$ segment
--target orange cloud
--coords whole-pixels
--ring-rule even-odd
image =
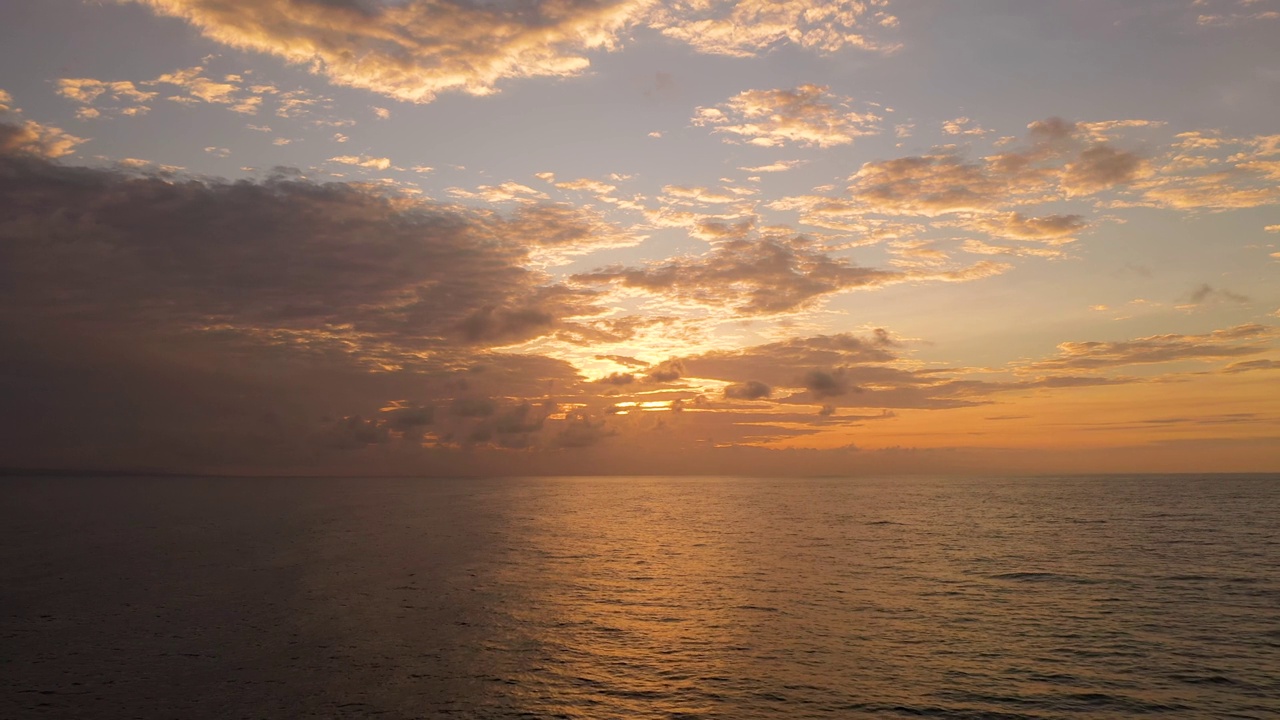
[[[774,147],[789,143],[823,148],[851,143],[856,137],[877,134],[881,131],[879,124],[881,118],[870,111],[858,112],[850,109],[851,99],[831,95],[825,86],[803,85],[791,90],[749,90],[738,94],[719,106],[699,109],[693,119],[695,125],[711,127],[716,132],[728,134],[727,142],[743,142],[763,147]]]
[[[409,102],[430,102],[439,92],[456,90],[478,95],[493,93],[497,82],[506,78],[575,75],[589,67],[585,51],[614,49],[619,31],[640,19],[648,4],[643,0],[586,1],[529,4],[511,10],[483,4],[463,4],[429,0],[388,3],[365,3],[346,0],[301,3],[284,0],[122,0],[146,5],[158,14],[181,18],[198,27],[206,37],[231,46],[276,55],[292,63],[308,66],[336,84],[362,88]]]
[[[76,147],[88,140],[70,134],[57,127],[44,125],[34,121],[26,121],[19,125],[0,122],[0,154],[27,154],[48,158],[57,158],[66,156],[74,152]]]

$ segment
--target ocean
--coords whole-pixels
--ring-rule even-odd
[[[0,480],[0,718],[627,718],[1214,718],[1280,718],[1280,476],[1183,476],[793,479],[604,477],[483,479],[11,478]]]

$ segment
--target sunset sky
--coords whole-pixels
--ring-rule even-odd
[[[268,474],[792,474],[1215,471],[1280,471],[1280,0],[677,0],[47,0],[0,4],[0,467]]]

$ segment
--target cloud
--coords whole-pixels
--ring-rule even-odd
[[[13,97],[6,91],[0,88],[0,112],[9,112],[13,110],[12,103],[13,105]]]
[[[638,0],[613,1],[573,0],[556,3],[531,3],[515,6],[416,0],[393,2],[254,0],[130,0],[147,6],[158,14],[181,18],[198,28],[206,37],[226,45],[275,55],[295,64],[304,65],[338,85],[362,88],[408,102],[429,102],[441,91],[462,91],[477,95],[490,94],[501,79],[522,77],[561,77],[579,74],[589,66],[585,51],[615,49],[620,31],[640,18],[648,3]]]
[[[558,430],[552,442],[555,446],[563,448],[582,448],[594,445],[616,433],[607,427],[603,420],[597,420],[584,413],[577,413],[569,418],[562,428]]]
[[[247,115],[257,115],[269,99],[278,117],[294,118],[331,110],[333,106],[332,99],[300,89],[284,91],[272,84],[255,82],[240,73],[209,77],[210,70],[203,64],[162,74],[154,79],[141,81],[106,81],[90,78],[63,78],[58,81],[60,95],[79,104],[76,116],[85,120],[108,116],[139,116],[151,110],[150,102],[163,91],[141,88],[163,88],[167,100],[186,106],[206,104],[221,106],[231,111]],[[317,125],[337,127],[355,124],[352,120],[322,117],[313,121]],[[249,125],[249,129],[270,132],[270,128],[260,125]]]
[[[1227,137],[1218,132],[1170,133],[1163,144],[1149,136],[1167,133],[1163,123],[1146,120],[1111,120],[1075,122],[1053,117],[1029,123],[1025,137],[996,140],[985,155],[980,148],[946,146],[921,154],[873,160],[862,164],[849,178],[844,194],[823,186],[814,193],[770,201],[769,209],[796,211],[802,224],[854,234],[856,244],[914,241],[927,228],[934,231],[929,240],[935,243],[944,232],[968,251],[983,254],[1063,256],[1062,246],[1103,221],[1116,219],[1100,215],[1105,209],[1139,207],[1218,211],[1280,204],[1280,136]],[[1043,244],[1048,248],[1012,247],[997,241],[1010,239]],[[1133,134],[1145,137],[1142,153],[1123,146]]]
[[[381,157],[373,157],[365,155],[344,155],[330,158],[330,162],[345,164],[369,169],[386,170],[392,166],[392,162],[389,158]]]
[[[1119,150],[1104,144],[1097,144],[1083,151],[1074,162],[1067,164],[1061,180],[1061,185],[1068,195],[1089,195],[1115,186],[1129,183],[1145,174],[1145,163],[1135,154]]]
[[[897,44],[875,39],[873,35],[896,27],[897,19],[885,11],[886,0],[857,1],[853,0],[790,0],[786,2],[771,2],[767,0],[732,0],[728,2],[707,2],[700,0],[676,0],[658,5],[650,23],[666,35],[688,43],[699,52],[738,57],[754,56],[784,42],[829,53],[849,47],[885,52],[896,50]]]
[[[374,446],[422,465],[430,447],[583,447],[614,432],[596,420],[544,422],[559,408],[578,402],[587,388],[571,365],[545,357],[499,353],[495,348],[551,337],[599,337],[592,320],[602,311],[592,291],[557,284],[530,264],[539,241],[554,246],[581,235],[573,213],[553,213],[533,222],[513,216],[379,194],[360,185],[310,182],[280,171],[259,182],[239,182],[58,165],[26,150],[25,126],[0,126],[0,190],[6,221],[0,229],[0,343],[7,349],[0,361],[1,416],[11,431],[0,448],[6,461],[69,467],[253,468],[291,467]],[[626,323],[614,322],[615,342]]]
[[[774,147],[789,143],[826,148],[851,143],[856,137],[879,134],[881,117],[869,111],[860,113],[850,109],[851,99],[831,95],[825,86],[803,85],[791,90],[749,90],[738,94],[719,106],[699,109],[693,119],[694,125],[710,127],[716,132],[727,134],[726,142],[743,142],[763,147]]]
[[[1222,0],[1215,2],[1208,0],[1198,0],[1191,5],[1196,10],[1195,23],[1200,28],[1216,28],[1235,27],[1245,24],[1254,24],[1280,20],[1280,10],[1254,7],[1260,4],[1260,0]]]
[[[739,315],[769,315],[806,310],[827,296],[847,290],[875,288],[910,281],[964,282],[998,275],[1010,267],[1006,264],[984,261],[966,267],[887,270],[863,267],[831,254],[818,242],[806,236],[784,234],[785,228],[774,227],[757,234],[750,219],[734,225],[706,221],[704,216],[695,232],[714,245],[703,255],[678,257],[635,267],[616,265],[573,275],[571,281],[584,285],[611,285],[622,291],[634,290],[705,308],[729,308]]]
[[[765,165],[749,167],[740,167],[739,169],[746,172],[759,173],[765,173],[782,172],[787,171],[802,164],[805,161],[797,160],[792,160],[788,161],[778,161]]]
[[[1102,143],[1085,144],[1081,126],[1055,117],[1028,125],[1029,146],[973,161],[951,152],[905,157],[865,163],[850,179],[850,195],[861,206],[873,212],[930,216],[964,212],[988,212],[1012,206],[1038,203],[1056,195],[1065,198],[1085,196],[1126,186],[1152,173],[1147,163],[1134,153]]]
[[[1018,212],[1011,212],[1006,214],[985,218],[980,223],[992,236],[1023,240],[1060,242],[1066,240],[1087,227],[1087,223],[1081,215],[1074,214],[1066,215],[1052,215],[1041,217],[1027,217]]]
[[[1263,370],[1280,370],[1280,361],[1267,359],[1259,359],[1255,360],[1232,363],[1221,371],[1225,373],[1230,374]]]
[[[1096,370],[1130,365],[1163,363],[1189,360],[1212,361],[1260,353],[1267,350],[1271,339],[1279,334],[1276,327],[1256,324],[1248,324],[1200,335],[1165,334],[1114,342],[1068,342],[1058,345],[1058,357],[1034,362],[1025,366],[1028,370],[1043,371],[1072,370]]]
[[[673,358],[664,361],[652,367],[644,377],[647,382],[660,383],[668,383],[678,380],[684,375],[685,371],[683,363],[677,358]]]
[[[987,134],[991,131],[980,126],[974,121],[967,117],[958,117],[951,120],[945,121],[942,125],[943,132],[949,135],[972,136],[981,136]]]
[[[1191,311],[1202,307],[1218,305],[1225,303],[1232,303],[1238,305],[1247,305],[1250,301],[1250,297],[1222,288],[1216,288],[1208,283],[1202,283],[1184,296],[1184,302],[1173,307],[1178,310]]]
[[[761,382],[752,380],[744,383],[731,384],[725,387],[724,394],[726,398],[746,400],[756,400],[768,398],[772,393],[772,389],[767,385]]]
[[[107,82],[89,78],[63,78],[58,80],[58,94],[81,105],[77,112],[77,117],[84,119],[99,118],[102,114],[132,116],[144,114],[151,108],[146,104],[159,93],[141,90],[130,81],[119,81]]]
[[[1164,166],[1143,195],[1144,199],[1155,206],[1174,209],[1222,211],[1271,205],[1280,202],[1280,136],[1269,135],[1240,138],[1225,137],[1220,133],[1179,133],[1178,140],[1167,154]]]
[[[26,154],[47,158],[57,158],[66,156],[74,152],[76,147],[88,140],[70,134],[57,127],[44,125],[34,121],[26,121],[19,125],[0,121],[0,156],[14,154]]]
[[[885,330],[878,329],[866,337],[848,333],[792,339],[734,350],[710,352],[682,359],[689,377],[710,378],[725,382],[724,397],[731,400],[768,400],[776,406],[807,405],[829,405],[833,407],[953,408],[988,402],[992,394],[1027,387],[1024,383],[980,383],[956,380],[941,373],[898,368],[897,342]]]
[[[887,0],[839,0],[835,2],[750,0],[654,2],[650,0],[574,0],[507,5],[445,2],[441,0],[117,0],[146,6],[158,15],[179,18],[193,25],[207,38],[232,47],[270,54],[306,68],[338,85],[362,88],[406,102],[430,102],[441,92],[458,91],[480,96],[496,92],[501,81],[519,78],[576,76],[590,68],[589,53],[617,50],[628,30],[651,27],[704,53],[747,57],[786,43],[827,53],[851,47],[888,52],[897,45],[877,38],[897,26],[897,19],[886,11]]]
[[[507,181],[496,186],[482,185],[473,190],[455,187],[447,189],[450,194],[461,199],[479,200],[489,203],[520,202],[525,203],[549,199],[546,194],[522,184],[511,181]]]
[[[815,399],[822,399],[844,395],[851,390],[842,372],[833,373],[816,370],[811,370],[802,377],[803,385]]]
[[[932,216],[953,212],[990,210],[1002,201],[1008,186],[1008,182],[981,166],[953,155],[926,155],[865,163],[851,178],[850,192],[854,199],[869,210],[881,213]]]
[[[669,295],[698,304],[720,307],[727,306],[742,314],[769,314],[796,310],[827,294],[857,287],[871,287],[905,280],[902,273],[860,267],[825,254],[803,238],[753,240],[733,240],[720,245],[701,257],[672,259],[637,268],[612,267],[573,276],[574,281],[585,284],[611,284]]]
[[[185,94],[169,96],[170,100],[184,104],[195,104],[200,102],[229,106],[232,110],[246,114],[256,114],[262,102],[261,94],[251,94],[242,87],[242,80],[237,76],[231,76],[223,80],[213,80],[203,75],[205,68],[200,65],[164,74],[145,84],[152,85],[169,85],[179,87]]]
[[[531,203],[522,192],[515,191],[505,185],[494,192],[485,194],[483,198],[494,203],[513,199],[525,201],[497,226],[505,236],[525,238],[532,259],[548,262],[559,263],[566,258],[609,248],[618,248],[634,246],[643,240],[644,236],[617,227],[590,209],[563,204]]]
[[[370,353],[386,342],[403,349],[516,342],[558,331],[567,317],[593,314],[589,292],[552,285],[540,273],[526,268],[531,238],[545,232],[549,243],[579,233],[570,214],[551,215],[536,223],[428,203],[387,198],[351,185],[313,183],[278,175],[260,183],[227,183],[151,177],[58,166],[12,153],[3,157],[9,220],[5,227],[7,267],[16,279],[5,286],[5,302],[37,314],[100,317],[104,323],[147,316],[153,325],[198,332],[233,332],[265,342],[316,342]],[[0,138],[24,138],[22,127],[2,125]],[[14,150],[12,140],[0,144]]]

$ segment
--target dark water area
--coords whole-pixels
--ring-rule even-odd
[[[465,480],[363,479],[21,478],[0,479],[0,718],[772,718],[925,717],[950,718],[1280,718],[1280,476],[1119,476],[1082,478],[964,479],[565,478]]]

